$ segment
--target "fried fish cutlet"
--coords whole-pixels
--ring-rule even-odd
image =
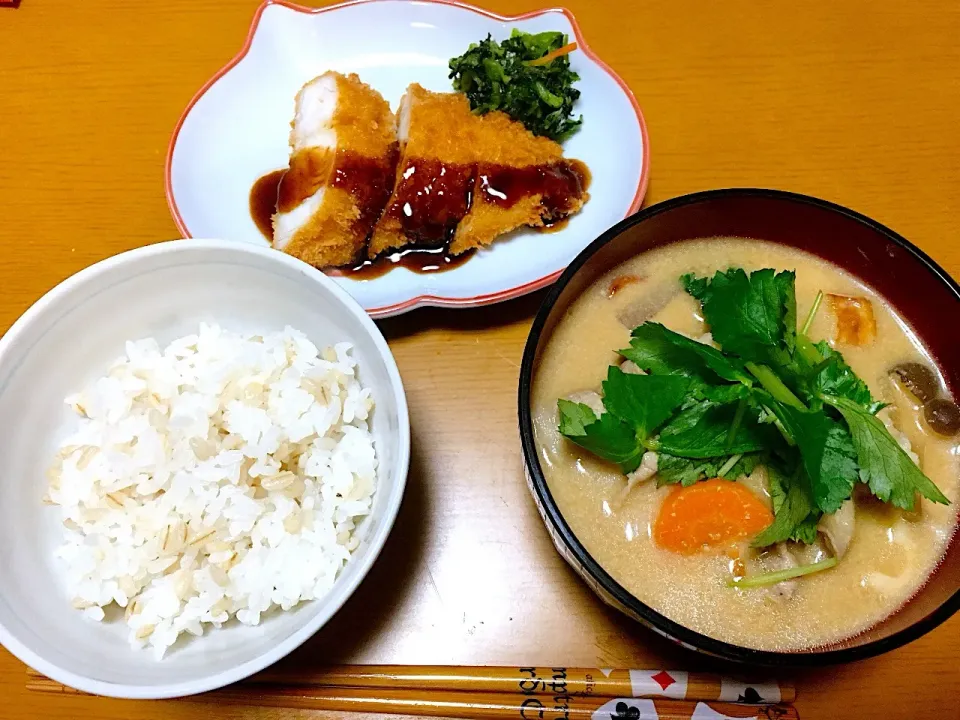
[[[291,156],[288,170],[280,183],[277,210],[273,218],[273,246],[318,267],[347,265],[362,258],[367,239],[380,215],[393,187],[398,154],[393,114],[384,98],[353,74],[348,76],[330,71],[308,82],[298,93],[290,137]]]
[[[586,191],[588,175],[584,164],[563,159],[560,145],[546,138],[533,136],[524,126],[498,111],[480,117],[471,112],[467,99],[460,93],[433,93],[413,83],[404,96],[398,114],[401,159],[397,167],[396,187],[372,236],[368,252],[371,258],[385,251],[415,243],[437,245],[448,242],[452,256],[491,243],[497,236],[523,226],[539,227],[579,211],[588,198]]]

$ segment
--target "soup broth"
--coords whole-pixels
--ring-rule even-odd
[[[534,429],[540,462],[550,490],[565,519],[592,557],[635,597],[671,619],[708,636],[747,647],[773,651],[797,650],[832,644],[860,633],[894,612],[920,588],[942,556],[956,526],[958,493],[957,440],[939,437],[924,427],[918,402],[889,377],[892,366],[912,361],[935,367],[910,328],[878,294],[842,270],[814,256],[776,244],[751,239],[715,238],[687,241],[651,251],[621,265],[592,285],[568,310],[542,352],[532,390]],[[631,327],[650,319],[697,340],[708,332],[697,301],[682,291],[678,278],[686,272],[704,276],[732,267],[742,267],[748,272],[769,267],[796,270],[797,318],[805,318],[818,292],[867,298],[873,306],[876,338],[862,346],[835,344],[854,371],[868,384],[875,398],[892,405],[886,412],[918,456],[921,469],[952,502],[946,506],[922,499],[913,513],[877,501],[867,493],[855,493],[855,526],[848,548],[835,568],[797,579],[795,592],[789,598],[768,588],[734,589],[727,585],[734,560],[723,548],[686,555],[664,550],[653,541],[653,523],[670,487],[657,488],[654,478],[631,487],[618,467],[603,461],[561,436],[557,429],[557,401],[579,391],[598,391],[610,365],[621,362],[617,350],[628,345]],[[824,304],[807,332],[814,341],[836,337],[836,316]],[[740,480],[768,504],[770,496],[761,472]],[[795,546],[807,563],[815,560],[816,546]]]

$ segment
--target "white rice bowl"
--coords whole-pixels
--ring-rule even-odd
[[[108,367],[106,375],[66,401],[79,414],[79,428],[63,441],[49,475],[48,501],[60,507],[65,533],[57,553],[74,607],[92,620],[103,620],[111,607],[121,607],[132,645],[151,648],[158,659],[184,633],[199,635],[232,619],[257,626],[263,614],[326,595],[359,542],[354,530],[371,509],[377,478],[377,456],[368,422],[374,405],[370,390],[363,386],[347,342],[321,351],[294,328],[261,336],[227,332],[215,325],[201,325],[198,333],[179,338],[162,350],[154,338],[126,343],[126,355]]]

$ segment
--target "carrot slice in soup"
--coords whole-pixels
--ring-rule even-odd
[[[713,479],[688,487],[676,487],[664,500],[653,527],[653,538],[660,547],[677,553],[688,554],[757,534],[773,522],[772,513],[765,503],[746,487],[736,482],[720,479]]]

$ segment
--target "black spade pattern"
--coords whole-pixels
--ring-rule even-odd
[[[611,720],[639,720],[640,716],[640,710],[638,707],[629,705],[625,702],[618,702],[615,708],[616,712],[610,714]]]
[[[738,702],[754,704],[758,704],[764,702],[763,699],[755,688],[747,687],[743,693],[739,695]]]

